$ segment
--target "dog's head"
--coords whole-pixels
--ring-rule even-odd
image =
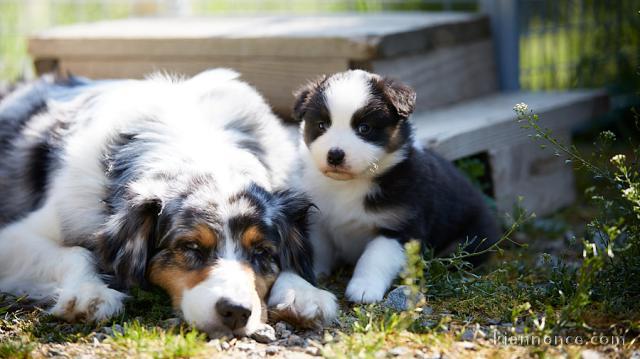
[[[170,295],[173,305],[182,315],[187,322],[206,332],[227,335],[249,335],[262,327],[267,318],[266,297],[280,271],[287,270],[296,272],[311,283],[315,282],[311,264],[311,248],[306,238],[308,212],[312,206],[305,196],[291,191],[278,191],[271,193],[256,185],[252,185],[228,197],[221,196],[206,178],[197,178],[187,190],[171,191],[166,196],[146,195],[138,193],[131,197],[126,209],[113,216],[102,234],[100,253],[104,264],[115,273],[116,280],[126,287],[149,282],[162,288]],[[155,187],[167,185],[164,179],[154,184],[146,182],[145,186]]]
[[[304,139],[314,163],[325,176],[338,180],[346,180],[373,176],[392,166],[403,157],[405,146],[410,144],[412,135],[411,129],[408,119],[415,106],[415,92],[409,87],[396,81],[360,70],[353,70],[318,79],[297,91],[293,114],[296,119],[302,121]]]

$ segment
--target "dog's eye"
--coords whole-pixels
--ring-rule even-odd
[[[326,129],[326,125],[324,121],[319,121],[317,125],[319,129],[324,131]]]
[[[371,127],[367,124],[365,123],[361,123],[363,124],[359,124],[357,128],[358,133],[363,134],[363,135],[368,133],[371,131]]]
[[[198,243],[194,242],[186,242],[183,247],[188,250],[200,252],[202,248]]]

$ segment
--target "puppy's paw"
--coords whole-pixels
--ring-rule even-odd
[[[302,278],[295,274],[286,272],[280,274],[272,288],[268,303],[272,310],[272,318],[284,320],[302,326],[313,326],[312,324],[318,322],[324,324],[328,324],[334,321],[338,313],[338,306],[336,297],[332,293],[315,287]]]
[[[103,283],[86,282],[84,283],[64,287],[60,293],[55,305],[49,310],[51,314],[70,322],[99,321],[109,318],[118,313],[123,309],[123,300],[126,295],[115,290],[109,288]]]
[[[385,285],[380,283],[374,279],[362,278],[353,277],[348,284],[345,294],[346,297],[349,301],[359,303],[373,303],[380,302],[383,298],[387,289]]]

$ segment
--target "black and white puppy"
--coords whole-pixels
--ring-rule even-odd
[[[286,290],[273,300],[282,309],[308,320],[329,320],[336,316],[335,296],[312,286],[311,247],[306,238],[309,201],[305,195],[288,190],[288,179],[296,168],[296,143],[259,94],[232,71],[221,69],[202,73],[188,80],[159,76],[144,80],[86,82],[72,79],[61,83],[46,78],[17,91],[0,102],[0,291],[37,298],[52,298],[55,302],[50,313],[70,321],[104,320],[123,310],[123,288],[149,283],[163,288],[185,320],[203,331],[249,335],[265,326],[269,290],[283,278],[299,278],[297,282],[310,296],[303,301],[286,301]]]
[[[415,107],[415,92],[404,84],[360,70],[354,70],[322,78],[303,87],[297,94],[293,116],[302,122],[302,133],[305,146],[301,146],[303,165],[301,187],[312,196],[312,200],[320,210],[311,228],[311,240],[314,247],[314,268],[317,275],[328,275],[337,263],[344,262],[355,265],[355,270],[346,290],[346,298],[355,302],[379,302],[405,264],[403,244],[411,239],[417,239],[438,253],[469,239],[469,251],[485,248],[497,239],[498,233],[494,219],[485,205],[482,196],[452,164],[428,150],[414,145],[412,128],[409,118]]]

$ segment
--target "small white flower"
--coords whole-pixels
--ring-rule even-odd
[[[623,190],[623,193],[626,198],[631,198],[635,197],[636,193],[636,188],[632,187],[630,187]]]
[[[525,103],[519,103],[515,105],[513,109],[516,113],[521,114],[523,114],[527,112],[528,110],[528,105]]]
[[[610,159],[611,164],[620,165],[624,163],[626,159],[626,156],[622,154],[618,154],[614,156]]]

